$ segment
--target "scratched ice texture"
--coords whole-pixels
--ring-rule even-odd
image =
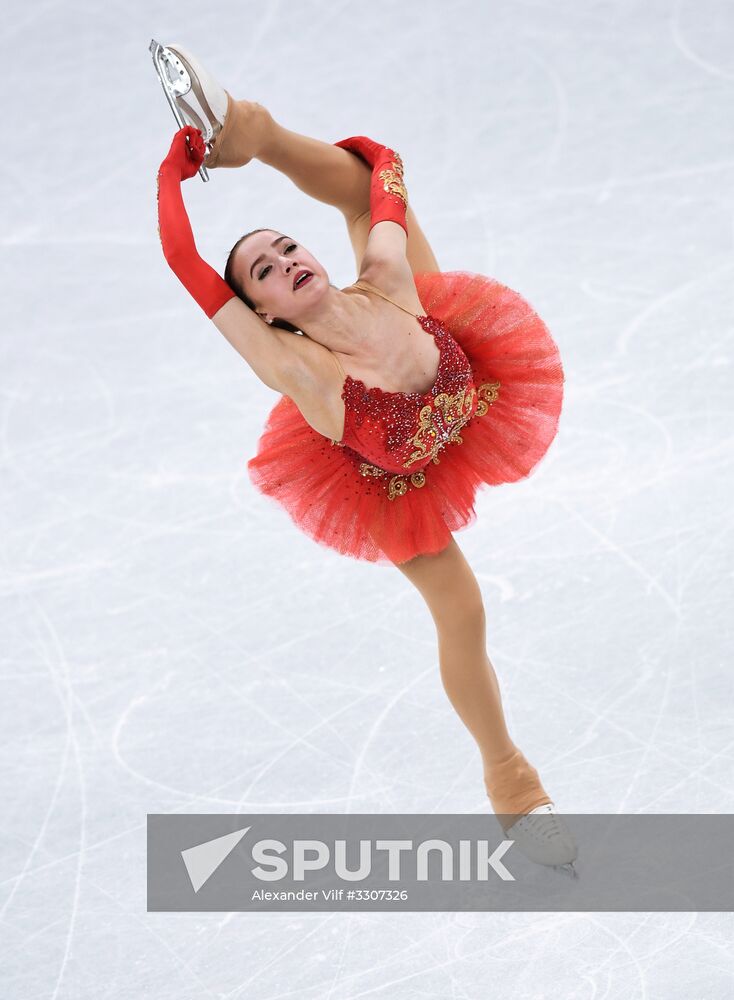
[[[733,992],[732,917],[714,913],[146,913],[146,813],[174,812],[489,812],[477,751],[441,688],[432,620],[418,593],[396,569],[346,560],[300,535],[283,512],[251,487],[245,467],[275,396],[222,337],[168,269],[157,238],[155,176],[176,127],[151,65],[150,38],[189,46],[236,97],[259,100],[284,126],[331,142],[357,132],[400,150],[413,206],[443,268],[481,271],[520,291],[544,318],[562,350],[567,390],[558,438],[531,479],[480,493],[477,523],[456,537],[480,581],[487,609],[489,653],[500,679],[511,732],[564,812],[732,812],[732,427],[734,7],[726,0],[584,2],[222,3],[8,3],[2,19],[4,101],[2,421],[2,770],[0,992],[4,998],[255,998],[595,998],[715,1000]],[[257,162],[187,182],[183,192],[201,254],[222,272],[227,251],[241,232],[263,225],[296,236],[321,260],[340,288],[357,277],[342,215],[304,195],[284,176]]]

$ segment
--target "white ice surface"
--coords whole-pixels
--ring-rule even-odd
[[[480,580],[487,607],[489,652],[499,676],[511,732],[565,812],[732,812],[732,427],[734,6],[726,0],[628,2],[230,3],[9,2],[2,18],[3,107],[2,612],[0,994],[8,1000],[39,998],[446,998],[718,1000],[734,993],[731,914],[146,914],[145,825],[147,812],[488,812],[478,753],[441,688],[432,623],[418,594],[396,570],[348,560],[315,545],[249,484],[245,466],[276,395],[258,381],[178,283],[163,259],[156,229],[155,175],[176,127],[151,66],[150,38],[187,44],[235,96],[259,100],[287,127],[330,141],[362,132],[400,150],[413,205],[443,268],[482,271],[520,291],[546,320],[562,351],[567,393],[558,438],[531,479],[481,493],[476,524],[456,537]],[[298,236],[344,286],[356,276],[342,217],[260,163],[187,182],[184,193],[201,254],[221,271],[228,248],[247,229],[266,225]]]

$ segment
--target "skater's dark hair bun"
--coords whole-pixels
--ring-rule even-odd
[[[243,241],[248,237],[256,233],[267,231],[272,231],[265,228],[259,228],[251,231],[242,236],[235,244],[230,251],[226,263],[224,275],[224,279],[240,299],[254,312],[256,312],[256,308],[253,301],[248,297],[240,283],[233,275],[233,261],[237,250]],[[285,320],[275,318],[270,325],[294,333],[300,332],[299,328]]]

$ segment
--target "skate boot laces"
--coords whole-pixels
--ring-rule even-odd
[[[516,841],[518,848],[532,860],[542,864],[557,865],[565,865],[574,861],[578,855],[578,850],[572,835],[561,817],[557,814],[553,803],[548,803],[532,810],[520,818],[506,833],[507,837]]]

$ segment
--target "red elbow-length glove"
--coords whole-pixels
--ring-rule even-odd
[[[406,218],[407,208],[407,192],[403,178],[403,164],[400,156],[395,151],[364,136],[355,136],[340,141],[333,144],[356,154],[372,168],[372,175],[370,193],[370,208],[371,220],[370,231],[379,221],[392,221],[397,223],[408,233]]]
[[[193,177],[202,163],[206,151],[201,131],[187,125],[175,134],[168,154],[161,164],[157,177],[158,217],[158,231],[164,255],[171,269],[210,319],[235,293],[219,274],[199,256],[181,193],[181,181]]]

